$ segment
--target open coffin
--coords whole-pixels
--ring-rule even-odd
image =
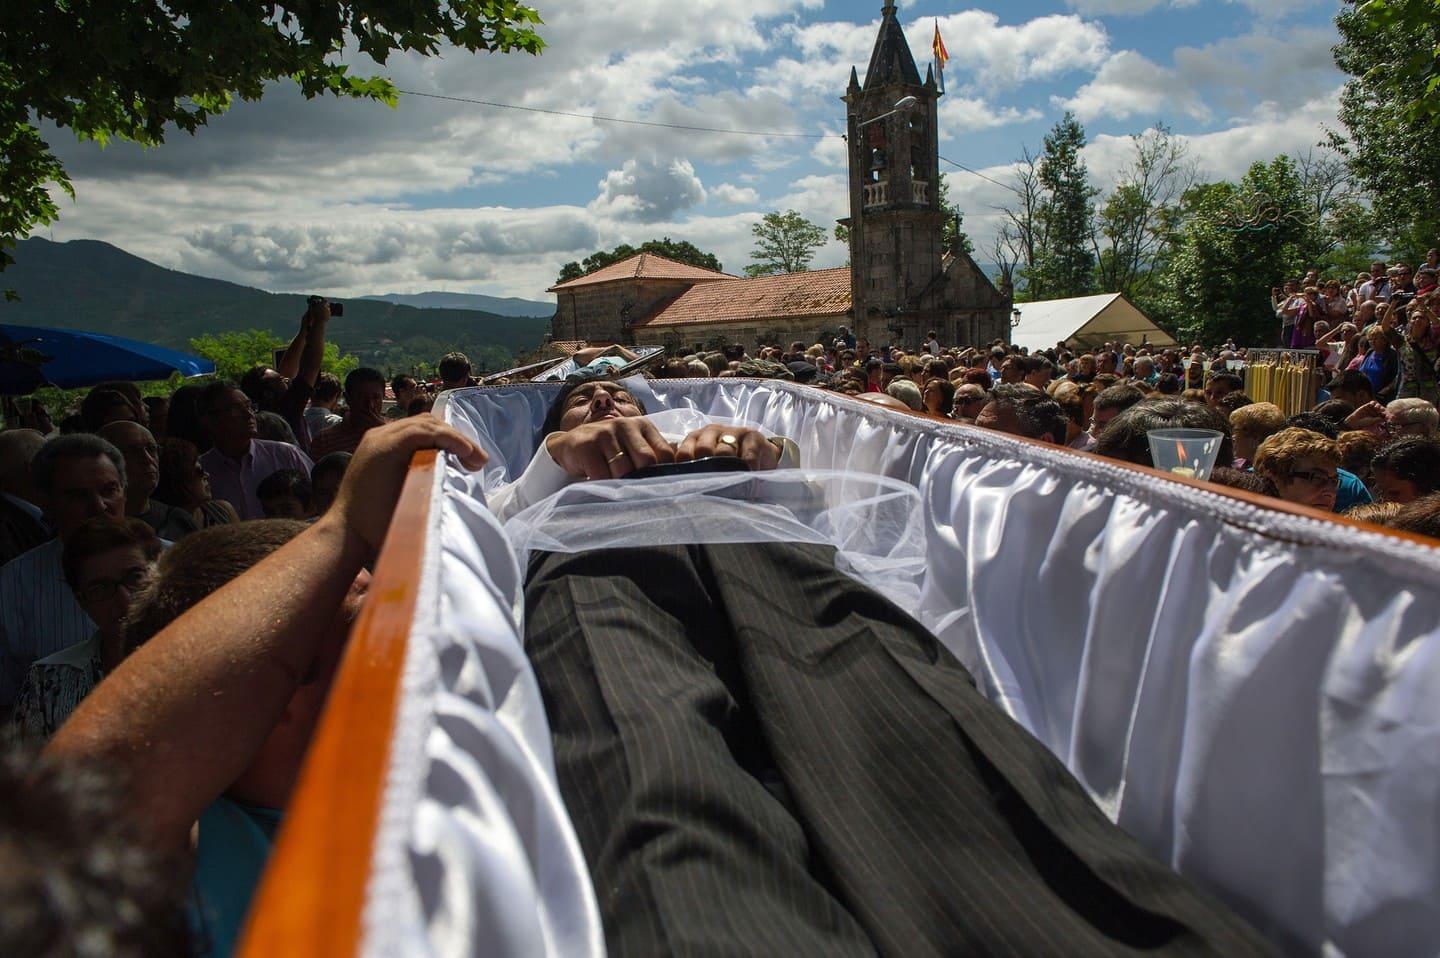
[[[925,548],[916,611],[971,669],[982,689],[1060,757],[1116,822],[1176,869],[1213,890],[1289,951],[1358,955],[1433,953],[1440,949],[1440,661],[1440,549],[1301,509],[1269,510],[1250,498],[998,434],[912,416],[791,384],[732,380],[634,382],[651,411],[684,408],[758,423],[801,444],[803,467],[886,476],[914,486]],[[311,953],[600,954],[604,942],[582,860],[553,781],[546,723],[514,615],[522,570],[483,497],[526,467],[556,383],[449,392],[436,413],[477,437],[493,458],[482,475],[464,475],[445,462],[414,467],[371,592],[255,910],[246,947],[254,955],[303,942]]]

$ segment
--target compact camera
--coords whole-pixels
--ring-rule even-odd
[[[330,301],[329,304],[331,318],[342,317],[344,313],[343,303]],[[311,296],[308,300],[308,305],[312,307],[322,305],[327,302],[325,298],[320,296]]]

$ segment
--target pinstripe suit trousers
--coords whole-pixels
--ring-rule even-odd
[[[592,873],[611,951],[617,955],[987,955],[1268,954],[1271,949],[1248,925],[1157,861],[1105,818],[1069,773],[1046,749],[978,693],[968,673],[923,627],[886,599],[836,571],[831,550],[807,545],[768,543],[656,547],[534,556],[526,586],[527,643],[551,723],[559,783]]]

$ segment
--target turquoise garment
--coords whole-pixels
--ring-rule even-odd
[[[1367,504],[1373,502],[1373,498],[1363,482],[1354,474],[1342,469],[1337,469],[1337,493],[1334,511],[1338,513],[1343,512],[1355,505]]]
[[[194,937],[193,954],[224,958],[232,954],[244,924],[251,900],[269,856],[281,816],[280,810],[247,805],[221,796],[201,814],[192,889],[190,920]]]
[[[585,368],[602,373],[611,373],[619,370],[631,361],[621,356],[601,356],[591,361]]]

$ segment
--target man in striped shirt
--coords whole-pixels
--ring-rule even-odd
[[[112,444],[94,435],[77,434],[52,438],[37,453],[31,466],[35,490],[47,517],[56,529],[57,537],[26,552],[0,568],[0,710],[8,711],[31,662],[89,639],[96,628],[65,582],[61,564],[63,538],[89,518],[107,516],[117,521],[123,520],[126,500],[126,476],[123,456]]]
[[[345,381],[346,414],[339,424],[329,427],[311,440],[311,458],[317,461],[330,453],[339,452],[354,452],[367,430],[386,424],[382,411],[385,387],[385,378],[378,370],[362,367],[349,372]]]

